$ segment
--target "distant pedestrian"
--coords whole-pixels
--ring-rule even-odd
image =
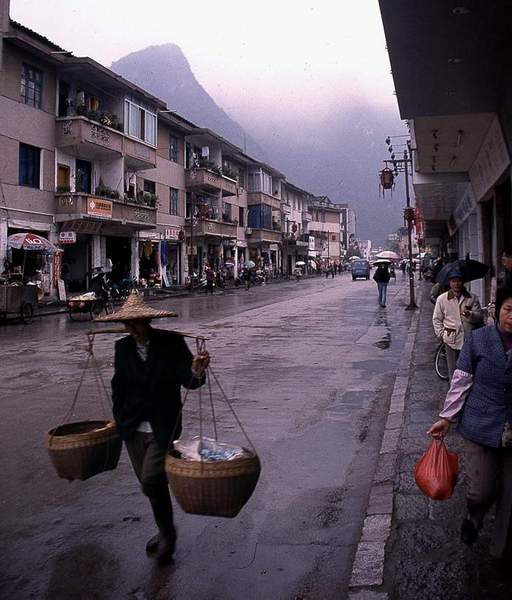
[[[461,272],[454,268],[448,275],[449,290],[439,295],[436,301],[432,320],[435,335],[445,343],[447,362],[450,381],[454,372],[457,360],[465,338],[471,330],[483,325],[483,316],[479,299],[475,294],[471,293],[464,287]]]
[[[500,288],[497,293],[496,304],[497,323],[469,333],[464,343],[439,420],[430,427],[428,433],[437,438],[443,438],[456,418],[458,422],[457,430],[465,440],[465,456],[467,512],[461,528],[461,541],[469,546],[476,541],[485,515],[492,506],[496,504],[496,514],[490,548],[490,555],[501,558],[505,550],[512,520],[512,297],[512,288]]]
[[[210,268],[208,268],[206,272],[206,287],[207,293],[209,292],[212,296],[213,294],[213,289],[215,284],[215,280],[216,276],[214,271]]]
[[[330,273],[332,278],[334,279],[335,275],[335,265],[332,265],[330,268]]]
[[[373,277],[374,281],[377,283],[378,293],[378,300],[381,307],[386,307],[387,286],[390,279],[390,275],[388,267],[388,263],[377,263],[377,269]]]

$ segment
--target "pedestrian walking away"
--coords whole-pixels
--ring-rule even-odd
[[[377,269],[373,277],[374,281],[377,283],[378,293],[378,299],[380,307],[385,307],[386,305],[387,286],[390,279],[390,275],[387,262],[383,262],[377,263]]]
[[[176,313],[156,310],[146,305],[140,296],[131,295],[121,309],[115,313],[96,320],[104,322],[123,322],[130,334],[115,343],[114,375],[112,381],[113,414],[119,434],[125,443],[130,460],[143,492],[149,499],[158,533],[147,542],[146,551],[151,554],[156,554],[158,562],[163,565],[171,562],[175,548],[176,538],[171,500],[164,465],[166,453],[174,433],[178,438],[181,431],[181,386],[192,389],[202,386],[205,380],[204,371],[209,363],[209,354],[205,352],[193,357],[182,335],[175,332],[151,328],[150,322],[154,318],[177,317]]]
[[[459,354],[466,336],[470,331],[483,325],[483,314],[478,296],[466,290],[463,284],[461,272],[455,269],[448,274],[449,290],[439,295],[436,301],[432,319],[435,336],[445,343],[449,379],[451,380]]]
[[[206,283],[207,293],[209,292],[212,296],[213,294],[213,290],[215,282],[216,276],[215,271],[211,268],[207,268],[206,273]]]
[[[497,323],[470,333],[465,340],[439,420],[432,425],[428,431],[433,437],[440,438],[445,436],[454,420],[458,416],[458,430],[466,442],[467,513],[461,527],[461,540],[469,545],[475,542],[485,515],[492,505],[496,503],[496,516],[489,554],[499,558],[504,554],[511,523],[512,503],[512,288],[501,288],[497,294],[496,305]]]

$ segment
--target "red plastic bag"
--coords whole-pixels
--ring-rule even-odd
[[[418,461],[415,468],[415,479],[418,486],[423,493],[434,500],[444,500],[448,499],[452,496],[458,477],[458,454],[448,452],[443,440],[437,440],[433,439],[429,447],[425,453]]]

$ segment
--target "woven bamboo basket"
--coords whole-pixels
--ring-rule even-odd
[[[50,430],[47,435],[47,447],[50,457],[59,477],[70,480],[78,479],[85,480],[101,472],[115,469],[118,463],[121,451],[122,443],[113,421],[97,420],[95,421],[84,421],[65,424]]]
[[[232,518],[236,516],[252,495],[259,477],[261,469],[259,458],[256,454],[249,451],[250,456],[227,461],[212,462],[187,460],[180,458],[180,454],[174,451],[166,457],[165,468],[170,487],[182,509],[187,513],[192,514]]]

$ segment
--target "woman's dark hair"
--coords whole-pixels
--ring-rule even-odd
[[[503,304],[508,298],[512,298],[512,287],[499,287],[496,294],[495,310],[496,320],[499,320],[499,315],[501,308]]]

